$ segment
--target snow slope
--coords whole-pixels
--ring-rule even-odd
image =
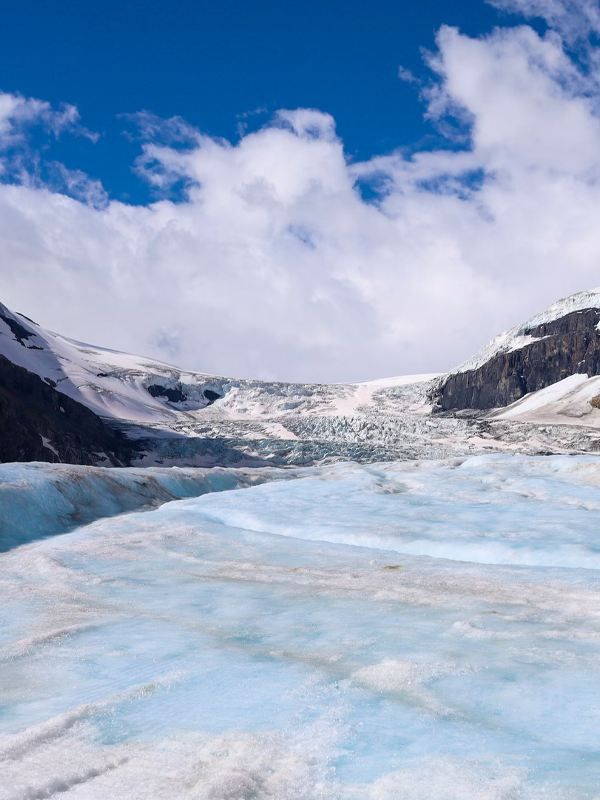
[[[78,342],[42,328],[22,315],[13,313],[0,304],[0,353],[14,363],[38,375],[59,390],[103,417],[141,422],[166,420],[176,415],[164,399],[152,397],[147,387],[159,383],[167,388],[183,380],[196,390],[188,405],[202,407],[209,403],[201,391],[212,386],[211,376],[187,373],[164,363]]]
[[[591,428],[600,429],[600,409],[592,406],[591,402],[593,398],[600,396],[600,376],[590,377],[586,374],[574,374],[545,388],[527,395],[518,401],[493,413],[491,418],[505,420],[517,420],[539,424],[584,425]]]
[[[211,403],[204,392],[213,393],[220,398],[210,413],[211,417],[258,419],[305,412],[332,415],[357,413],[361,407],[372,404],[375,395],[385,389],[423,383],[431,380],[435,375],[406,376],[356,384],[299,384],[236,379],[186,371],[165,363],[78,342],[46,330],[21,315],[13,313],[0,304],[0,354],[55,385],[58,390],[83,404],[102,417],[133,423],[169,424],[175,421],[205,418]],[[167,390],[182,391],[186,400],[172,402],[165,396],[152,396],[148,389],[158,385]]]

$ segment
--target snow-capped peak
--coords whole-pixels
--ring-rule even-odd
[[[525,322],[499,334],[473,356],[452,370],[450,374],[465,372],[478,368],[497,355],[517,350],[541,338],[530,335],[530,331],[541,325],[557,320],[572,313],[596,308],[600,309],[600,287],[579,292],[560,299],[543,311],[536,314]]]

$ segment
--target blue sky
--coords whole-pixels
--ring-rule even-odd
[[[304,3],[227,0],[216,2],[181,0],[177,3],[104,0],[100,3],[26,1],[4,4],[2,11],[3,45],[0,49],[0,85],[2,90],[76,105],[87,127],[102,134],[97,143],[70,138],[47,144],[52,156],[101,180],[112,196],[138,203],[149,200],[149,188],[130,169],[140,145],[123,134],[135,130],[121,115],[144,110],[165,118],[178,115],[207,134],[235,140],[241,126],[248,130],[263,125],[279,108],[314,107],[334,115],[349,158],[362,159],[403,146],[411,148],[433,147],[440,140],[436,129],[425,121],[417,87],[398,79],[399,65],[422,77],[428,76],[421,49],[433,49],[435,33],[442,23],[455,25],[471,36],[490,30],[499,18],[498,12],[479,0],[445,3],[440,0],[355,2],[309,0]]]
[[[402,3],[200,3],[110,3],[4,3],[0,62],[0,301],[75,339],[155,357],[193,369],[224,375],[309,381],[340,381],[446,370],[472,355],[485,341],[565,295],[600,285],[600,0],[508,0]]]

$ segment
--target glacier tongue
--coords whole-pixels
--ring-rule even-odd
[[[527,458],[497,455],[444,461],[362,466],[347,464],[281,473],[284,480],[166,503],[158,509],[105,519],[1,554],[0,684],[3,688],[0,724],[0,799],[17,800],[65,795],[70,800],[187,800],[557,800],[594,800],[600,781],[596,736],[600,726],[600,611],[597,519],[600,463],[592,457]]]

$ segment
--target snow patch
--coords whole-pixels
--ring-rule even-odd
[[[50,439],[40,434],[40,437],[42,441],[43,446],[49,450],[60,460],[60,454],[52,444]]]
[[[586,374],[575,374],[544,388],[529,394],[508,406],[489,415],[490,419],[507,420],[517,420],[540,424],[584,425],[588,427],[600,429],[600,410],[592,407],[590,400],[600,393],[600,376],[590,377]]]

